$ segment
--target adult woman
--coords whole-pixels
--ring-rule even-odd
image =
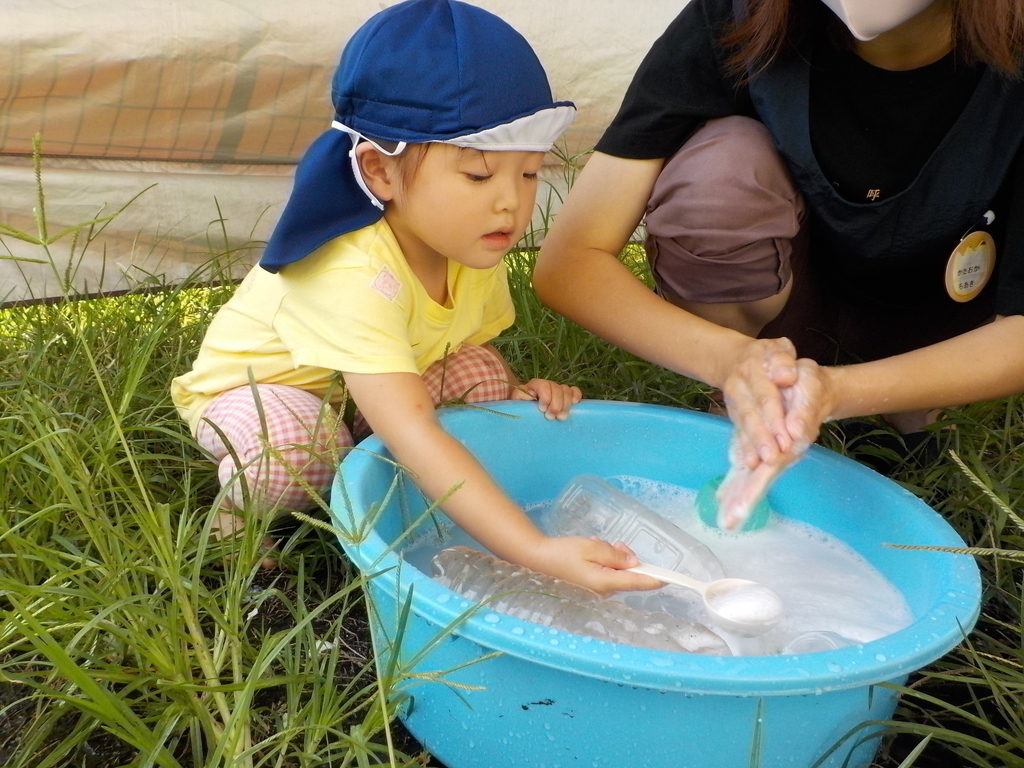
[[[1024,82],[1019,73],[1024,39],[1024,0],[692,0],[643,61],[618,114],[572,190],[543,247],[534,278],[541,299],[562,314],[640,356],[723,389],[746,466],[760,474],[762,485],[814,440],[823,419],[885,413],[904,433],[923,427],[929,410],[1024,392]],[[615,257],[646,213],[649,254],[661,298],[635,281]]]

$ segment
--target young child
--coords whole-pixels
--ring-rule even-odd
[[[515,320],[502,258],[522,236],[531,219],[542,158],[576,114],[572,102],[553,102],[544,71],[527,41],[497,16],[455,0],[409,0],[373,16],[348,42],[333,81],[334,123],[309,149],[297,168],[293,192],[262,259],[212,321],[192,370],[172,382],[172,398],[202,447],[217,459],[226,501],[218,522],[221,536],[241,529],[241,516],[309,507],[309,499],[294,474],[320,493],[328,489],[335,469],[325,460],[334,445],[347,448],[372,429],[433,500],[462,484],[442,508],[456,522],[497,556],[602,592],[659,586],[653,579],[622,570],[637,563],[625,547],[588,539],[545,537],[468,452],[439,426],[434,405],[460,396],[472,402],[533,398],[548,419],[563,419],[581,396],[579,389],[536,378],[519,387],[505,360],[487,343]],[[345,400],[345,390],[358,409],[351,431],[333,411]],[[242,477],[251,500],[244,506]]]

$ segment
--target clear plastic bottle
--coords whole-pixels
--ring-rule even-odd
[[[732,655],[726,642],[704,625],[665,614],[640,610],[615,600],[603,600],[595,593],[582,587],[514,565],[488,554],[464,547],[453,547],[440,551],[433,559],[436,581],[474,602],[484,603],[491,610],[545,626],[612,642],[660,650],[711,655]]]
[[[594,536],[608,542],[622,541],[630,547],[640,560],[689,575],[705,582],[725,577],[721,563],[708,547],[605,480],[590,474],[581,474],[571,479],[552,504],[548,518],[548,525],[552,536]]]
[[[797,654],[819,652],[838,649],[855,645],[855,641],[834,632],[825,630],[815,630],[801,633],[789,639],[780,652],[782,654]]]

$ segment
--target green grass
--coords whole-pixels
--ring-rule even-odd
[[[107,299],[71,300],[0,311],[0,594],[0,764],[10,768],[148,766],[414,766],[425,761],[392,724],[403,669],[371,655],[360,579],[347,565],[330,533],[306,522],[285,532],[282,558],[288,571],[263,573],[256,566],[262,529],[252,525],[227,561],[209,538],[210,511],[218,491],[216,477],[173,410],[166,390],[171,377],[187,369],[211,316],[230,294],[231,287],[202,287],[240,255],[210,243],[210,266],[186,286]],[[987,549],[979,558],[985,579],[985,616],[966,644],[912,679],[903,696],[885,765],[1024,766],[1024,634],[1022,630],[1024,526],[1018,515],[1024,504],[1024,401],[1020,397],[958,409],[948,416],[957,429],[946,436],[965,466],[946,455],[928,467],[905,466],[896,477],[946,516],[971,545]],[[579,384],[590,398],[622,399],[704,408],[708,388],[622,353],[541,307],[529,286],[532,251],[511,253],[508,266],[519,321],[497,344],[523,378],[542,376]],[[58,247],[80,249],[102,241],[102,222],[91,222],[39,248],[44,260]],[[645,280],[641,253],[631,247],[622,257]],[[842,450],[833,435],[823,441]]]

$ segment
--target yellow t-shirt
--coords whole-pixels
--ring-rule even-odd
[[[408,265],[390,228],[384,220],[332,240],[310,255],[274,274],[255,266],[211,322],[191,371],[172,380],[170,395],[179,412],[195,432],[206,404],[221,392],[249,384],[248,369],[257,382],[293,386],[323,397],[336,371],[368,373],[421,372],[444,356],[446,345],[453,354],[465,343],[485,344],[514,322],[514,314],[504,263],[489,269],[475,269],[448,261],[448,303],[444,307],[431,299]],[[339,387],[336,403],[343,397]]]

